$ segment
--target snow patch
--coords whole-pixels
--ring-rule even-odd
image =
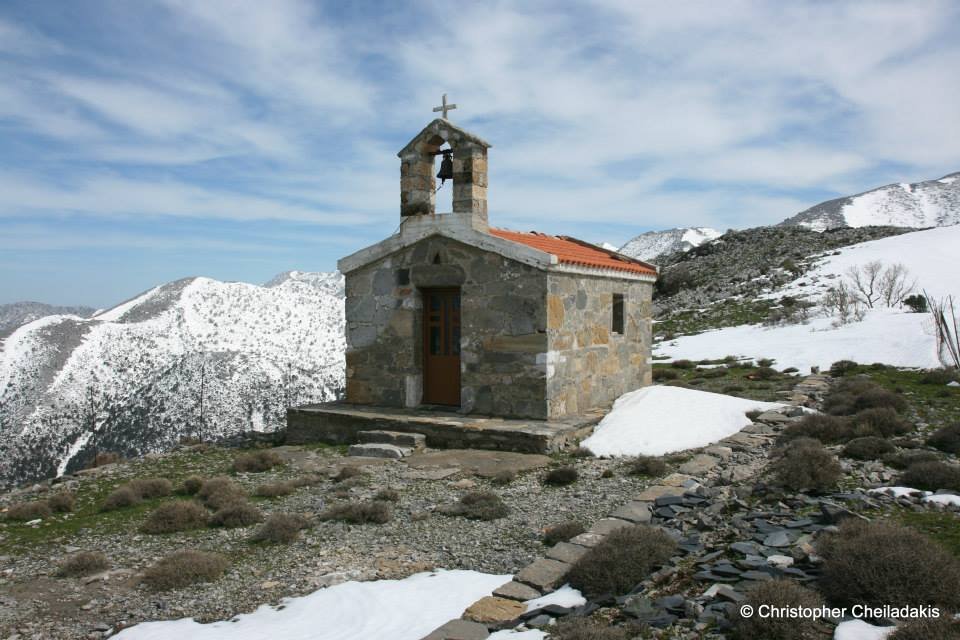
[[[731,435],[752,422],[745,414],[753,409],[766,410],[781,408],[784,404],[749,400],[725,395],[678,387],[657,385],[630,392],[617,399],[610,413],[603,418],[592,435],[580,444],[598,456],[612,456],[659,455],[708,445]]]
[[[580,591],[568,585],[564,586],[551,593],[536,599],[526,601],[527,611],[528,612],[551,605],[556,605],[568,608],[578,607],[586,604],[586,600]]]
[[[173,638],[189,638],[193,640],[260,640],[264,638],[282,638],[286,640],[369,640],[373,638],[389,638],[393,640],[418,640],[451,619],[459,618],[466,607],[511,579],[511,575],[493,575],[461,570],[444,570],[433,573],[418,573],[403,580],[353,581],[322,589],[306,596],[283,599],[281,608],[264,605],[249,614],[241,614],[228,620],[205,624],[189,619],[140,623],[113,636],[119,640],[169,640]],[[537,638],[517,634],[513,638]]]
[[[893,633],[896,627],[876,627],[858,619],[856,620],[848,620],[840,623],[836,628],[833,636],[834,640],[883,640]]]
[[[67,467],[72,458],[78,454],[89,441],[93,434],[93,431],[85,431],[78,437],[70,447],[65,455],[58,465],[56,474],[57,478],[63,476],[66,472]]]
[[[96,320],[111,322],[120,320],[124,314],[140,304],[150,299],[161,287],[158,286],[144,293],[114,307],[102,313],[93,315]]]

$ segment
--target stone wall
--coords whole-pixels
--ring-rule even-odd
[[[437,235],[346,274],[347,351],[346,356],[346,401],[352,403],[408,407],[419,405],[422,394],[422,288],[461,286],[461,410],[466,413],[543,419],[547,417],[546,388],[547,314],[544,302],[547,296],[547,273],[541,270]]]
[[[547,355],[547,391],[548,413],[551,419],[578,414],[592,409],[609,407],[616,398],[625,393],[651,383],[651,311],[652,283],[551,272],[548,277],[548,331],[550,351]],[[613,297],[614,293],[624,295],[624,334],[611,332]]]

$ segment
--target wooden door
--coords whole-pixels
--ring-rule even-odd
[[[423,343],[423,369],[424,377],[423,404],[460,406],[460,291],[457,287],[449,289],[423,289],[424,328]]]

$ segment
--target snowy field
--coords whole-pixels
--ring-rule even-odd
[[[252,613],[239,615],[230,620],[204,624],[188,619],[143,623],[122,631],[114,637],[120,640],[260,640],[267,638],[281,638],[285,640],[368,640],[380,638],[395,640],[418,640],[451,619],[459,618],[468,606],[510,580],[511,575],[490,575],[471,571],[452,570],[416,574],[403,580],[383,580],[367,582],[349,582],[319,590],[306,596],[282,600],[282,608],[264,605]],[[503,634],[494,637],[515,640],[537,640],[544,635]]]
[[[731,435],[752,422],[745,414],[752,409],[766,410],[782,407],[779,403],[763,402],[679,387],[657,385],[640,389],[621,396],[593,433],[580,444],[598,456],[612,456],[659,455],[708,445]]]
[[[716,359],[731,355],[750,358],[773,358],[778,368],[795,367],[805,373],[813,366],[825,367],[838,360],[847,359],[862,363],[879,362],[894,366],[931,368],[941,366],[936,353],[932,320],[929,314],[908,313],[897,309],[877,309],[869,312],[862,321],[834,327],[832,318],[818,317],[805,324],[766,327],[761,325],[748,325],[715,330],[662,343],[655,347],[655,354],[673,359]],[[778,298],[785,295],[819,295],[842,278],[847,269],[878,260],[887,265],[902,263],[908,268],[911,280],[916,279],[918,289],[924,289],[937,299],[951,294],[960,303],[960,281],[957,277],[956,258],[960,240],[960,225],[920,231],[846,247],[836,255],[827,256],[815,268],[796,281],[764,297]]]

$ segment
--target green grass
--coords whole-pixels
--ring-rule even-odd
[[[699,309],[690,309],[677,311],[656,319],[653,332],[657,335],[675,336],[696,334],[711,329],[761,323],[768,317],[770,311],[777,303],[771,300],[754,300],[746,301],[726,299]]]
[[[669,364],[653,363],[653,370],[666,369],[674,371],[679,375],[675,380],[658,380],[654,384],[676,384],[677,381],[696,389],[755,400],[768,401],[779,401],[784,398],[777,392],[792,389],[798,379],[789,375],[781,375],[765,380],[751,378],[756,374],[756,367],[745,367],[741,366],[723,367],[723,375],[716,374],[717,368],[705,369],[682,369],[673,367]]]
[[[960,516],[949,512],[932,512],[928,511],[918,512],[903,510],[894,514],[893,519],[920,532],[939,543],[955,555],[960,557]]]

